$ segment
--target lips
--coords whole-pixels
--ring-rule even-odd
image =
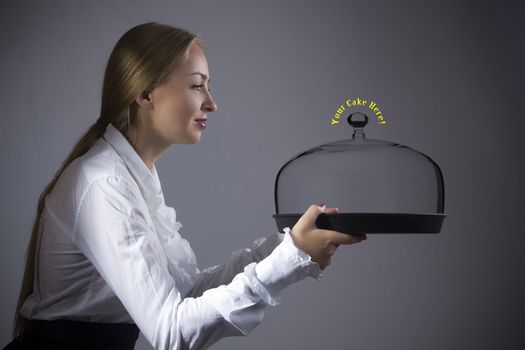
[[[198,124],[201,129],[205,129],[207,126],[207,118],[199,118],[194,120],[196,124]]]

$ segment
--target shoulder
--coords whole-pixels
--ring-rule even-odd
[[[94,188],[122,193],[136,194],[140,193],[138,186],[126,166],[124,162],[111,146],[104,139],[100,138],[95,143],[85,154],[72,161],[63,171],[59,177],[53,189],[48,195],[45,200],[45,204],[48,209],[54,212],[56,216],[66,217],[73,220],[76,215],[83,200],[92,187]]]
[[[108,178],[121,179],[122,185],[127,184],[132,186],[136,184],[133,178],[122,159],[118,154],[104,139],[100,138],[85,154],[73,160],[63,172],[57,182],[57,188],[62,188],[72,190],[76,190],[78,194],[82,194],[93,184],[97,182],[99,183]]]

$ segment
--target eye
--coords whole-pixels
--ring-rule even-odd
[[[199,90],[201,90],[199,89],[205,86],[202,84],[200,85],[193,85],[192,88]],[[208,87],[208,91],[211,91],[210,87],[209,89]]]

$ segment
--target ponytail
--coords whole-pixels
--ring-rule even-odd
[[[13,331],[13,338],[21,334],[27,326],[27,320],[19,313],[22,306],[27,297],[33,294],[35,273],[35,263],[38,255],[37,246],[37,242],[39,234],[40,221],[44,207],[45,198],[53,189],[59,177],[63,171],[73,160],[87,152],[92,145],[102,136],[108,123],[100,122],[100,118],[96,123],[92,125],[82,138],[78,141],[73,150],[63,163],[49,184],[45,188],[41,194],[38,201],[36,217],[33,223],[33,227],[29,243],[25,255],[26,263],[20,292],[16,308]]]

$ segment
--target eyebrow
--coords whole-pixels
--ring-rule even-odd
[[[205,79],[209,77],[206,74],[199,72],[193,72],[195,73],[188,74],[188,76],[195,75],[201,75],[204,79],[205,77]],[[209,82],[211,82],[211,78],[209,78],[208,81]]]

